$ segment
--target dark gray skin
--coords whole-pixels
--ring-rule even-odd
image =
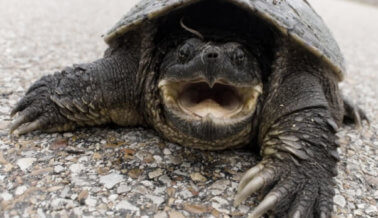
[[[203,98],[218,98],[217,100],[221,102],[227,99],[227,93],[222,93],[222,89],[226,89],[230,86],[237,87],[252,87],[262,82],[261,73],[258,62],[255,56],[245,48],[242,44],[234,42],[221,43],[211,42],[205,42],[196,38],[192,38],[187,40],[176,49],[171,50],[164,58],[161,67],[161,75],[159,80],[172,81],[193,81],[193,84],[198,84],[199,94]],[[174,134],[168,137],[171,141],[200,149],[215,150],[246,144],[250,141],[251,132],[245,131],[247,126],[252,124],[253,114],[241,118],[238,122],[228,125],[218,125],[209,119],[193,119],[192,116],[185,116],[176,108],[170,108],[169,108],[166,102],[161,118],[156,119],[168,119],[171,124],[164,127],[156,128],[164,135],[169,135],[168,129],[174,129],[179,128],[185,136]],[[205,95],[209,88],[213,86],[212,96]],[[229,102],[223,102],[224,105]]]
[[[286,38],[279,38],[279,46],[275,49],[270,72],[265,72],[259,49],[244,45],[242,41],[216,40],[210,36],[203,39],[194,38],[190,33],[183,37],[178,37],[175,47],[160,45],[153,46],[136,42],[138,38],[146,39],[153,36],[147,31],[129,35],[133,36],[120,41],[110,47],[103,58],[90,64],[76,65],[54,74],[43,77],[32,85],[12,111],[12,116],[18,114],[11,126],[11,131],[18,135],[37,130],[51,132],[72,130],[81,126],[90,126],[114,123],[123,126],[144,126],[153,128],[166,139],[183,145],[203,149],[217,150],[254,143],[261,147],[262,162],[248,171],[242,179],[235,200],[235,206],[257,191],[265,196],[250,217],[259,217],[267,213],[280,217],[330,217],[332,212],[333,178],[336,174],[337,154],[336,132],[346,116],[358,123],[365,115],[349,103],[344,105],[334,74],[321,60]],[[190,102],[192,86],[200,90],[205,97],[213,100],[226,107],[233,107],[236,103],[227,101],[234,89],[244,88],[248,90],[262,83],[262,94],[256,92],[255,106],[251,110],[238,113],[232,125],[215,122],[213,118],[199,119],[184,112],[175,104],[170,103],[160,87],[162,81],[177,82],[180,90],[190,96],[180,95],[174,101],[182,98],[185,104]],[[185,84],[189,84],[188,92],[181,89]],[[170,86],[166,90],[174,92],[178,91]]]

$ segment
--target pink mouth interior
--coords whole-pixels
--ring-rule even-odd
[[[218,118],[226,117],[233,113],[241,107],[242,103],[240,97],[237,92],[233,87],[226,85],[220,84],[216,84],[211,89],[208,84],[204,82],[194,83],[187,86],[182,92],[179,97],[179,101],[182,108],[186,111],[194,114],[201,117],[204,117],[208,115],[211,115]]]

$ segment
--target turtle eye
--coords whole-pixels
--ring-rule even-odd
[[[193,46],[191,46],[191,45],[187,43],[183,45],[178,51],[178,57],[179,61],[183,63],[187,62],[190,57],[192,54],[193,50]]]
[[[234,63],[238,64],[242,64],[244,62],[245,56],[245,52],[240,48],[236,48],[233,53],[232,55],[232,59],[234,62]]]
[[[246,55],[244,51],[240,48],[237,48],[232,52],[231,57],[232,61],[236,64],[239,65],[243,63],[245,59]]]

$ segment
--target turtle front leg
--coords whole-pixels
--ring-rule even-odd
[[[35,130],[39,130],[49,132],[72,130],[79,126],[91,126],[104,124],[112,122],[123,125],[134,125],[139,123],[141,119],[134,102],[134,75],[137,70],[138,62],[132,58],[132,54],[119,52],[119,54],[114,54],[89,64],[75,65],[52,75],[45,76],[33,84],[11,112],[11,116],[18,115],[11,124],[10,131],[17,135],[24,134]]]
[[[286,215],[290,217],[329,217],[331,213],[333,203],[332,198],[334,194],[333,178],[336,174],[335,168],[338,160],[338,156],[336,150],[334,122],[330,116],[323,116],[328,113],[326,109],[318,108],[304,110],[283,118],[274,125],[264,139],[264,144],[262,151],[264,157],[262,162],[247,172],[241,180],[236,198],[237,204],[245,199],[253,193],[262,190],[268,193],[263,200],[250,216],[253,217],[259,217],[267,212],[271,212],[279,217]]]
[[[337,123],[341,123],[342,116],[333,114],[329,108],[342,108],[342,105],[330,107],[322,87],[325,80],[309,73],[294,73],[281,81],[279,86],[273,87],[263,110],[263,119],[260,130],[260,142],[262,146],[261,152],[264,159],[259,164],[248,171],[241,180],[235,200],[236,205],[243,201],[253,193],[258,192],[265,195],[261,203],[255,209],[249,217],[259,217],[265,214],[271,214],[277,217],[330,217],[333,208],[334,184],[333,177],[337,175],[336,166],[338,158],[336,139]]]

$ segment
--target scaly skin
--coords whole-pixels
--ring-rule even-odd
[[[143,121],[136,109],[137,106],[135,102],[137,91],[134,90],[134,72],[137,71],[138,65],[137,59],[135,56],[139,52],[130,52],[133,48],[129,47],[127,51],[124,47],[120,47],[107,52],[112,54],[90,64],[75,65],[52,75],[44,76],[30,87],[23,98],[19,101],[11,113],[12,116],[18,114],[17,118],[12,122],[10,130],[17,135],[24,134],[36,130],[42,130],[48,132],[59,132],[72,130],[80,126],[90,126],[106,124],[111,122],[125,126],[142,124]]]
[[[333,183],[333,178],[338,157],[336,149],[334,130],[327,120],[331,119],[327,110],[323,108],[313,108],[300,111],[284,117],[277,121],[265,136],[262,149],[263,161],[255,167],[248,171],[241,181],[239,188],[239,193],[236,197],[236,204],[243,200],[254,192],[272,188],[268,193],[260,204],[251,215],[251,217],[258,217],[269,211],[279,217],[286,215],[292,217],[295,213],[299,217],[317,217],[321,214],[325,217],[329,217],[332,211]],[[321,139],[318,135],[324,135]],[[314,121],[314,116],[317,121]]]
[[[332,212],[333,184],[333,178],[336,174],[336,166],[338,159],[336,139],[335,133],[343,117],[342,103],[337,85],[327,78],[328,73],[319,60],[287,44],[279,53],[270,82],[270,87],[263,109],[259,140],[262,147],[261,152],[263,159],[261,163],[247,172],[240,182],[238,193],[235,199],[236,206],[253,193],[258,192],[266,194],[263,200],[249,217],[259,217],[267,213],[280,217],[330,217]]]

